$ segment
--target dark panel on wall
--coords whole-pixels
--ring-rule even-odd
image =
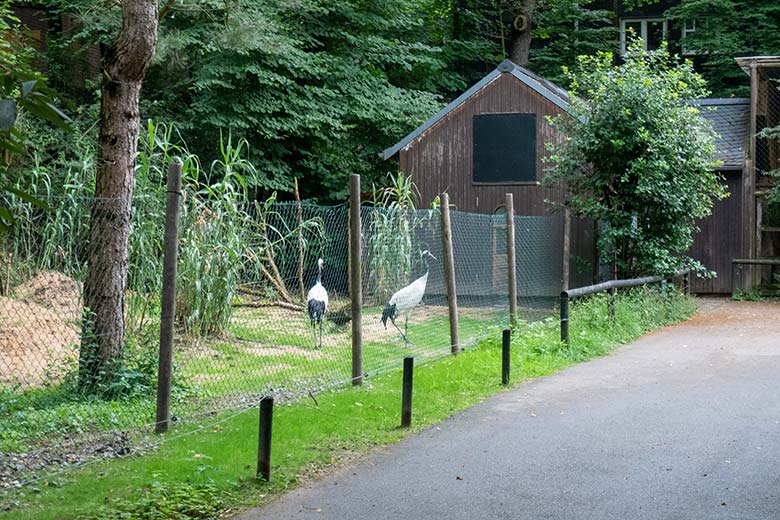
[[[514,195],[515,211],[517,215],[538,216],[549,214],[549,208],[544,199],[561,200],[560,189],[541,186],[537,184],[516,186],[473,184],[473,116],[484,114],[536,114],[536,179],[541,180],[548,165],[543,162],[550,155],[545,143],[561,140],[546,119],[547,116],[555,117],[562,112],[560,108],[530,88],[510,74],[502,74],[454,110],[399,152],[399,165],[401,170],[411,174],[421,194],[423,204],[427,205],[441,192],[448,191],[451,201],[458,210],[481,213],[492,213],[503,204],[505,193],[510,192]]]
[[[726,182],[730,196],[715,203],[712,214],[698,223],[701,231],[694,235],[694,244],[688,252],[689,256],[699,261],[708,269],[716,272],[716,277],[709,279],[694,277],[692,281],[692,290],[697,293],[712,294],[726,294],[731,292],[731,259],[744,257],[742,235],[742,213],[741,200],[742,172],[724,172]]]
[[[530,182],[536,181],[536,114],[485,114],[473,116],[473,182],[478,183],[497,183]]]

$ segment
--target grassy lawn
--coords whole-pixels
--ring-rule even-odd
[[[216,518],[223,510],[261,503],[333,463],[378,446],[395,442],[409,433],[440,422],[453,413],[477,403],[504,388],[500,386],[500,336],[496,333],[480,343],[479,347],[456,356],[446,356],[416,367],[413,429],[399,430],[401,374],[398,370],[369,378],[363,387],[324,392],[316,396],[317,404],[309,398],[276,408],[274,424],[273,473],[271,483],[258,482],[254,477],[257,435],[257,410],[234,414],[226,413],[198,424],[190,423],[175,428],[154,451],[127,458],[102,462],[40,481],[36,485],[5,492],[0,505],[0,519],[139,518]],[[512,384],[554,372],[576,362],[602,355],[648,331],[689,317],[695,310],[695,302],[676,293],[671,296],[647,289],[619,296],[614,323],[606,319],[606,298],[597,297],[573,306],[571,328],[572,346],[566,349],[559,343],[557,323],[554,319],[520,325],[513,335]]]
[[[241,405],[248,399],[271,392],[283,396],[298,395],[347,380],[351,374],[351,340],[348,326],[340,328],[330,323],[325,323],[322,349],[314,349],[310,325],[303,313],[275,308],[236,309],[228,336],[218,340],[198,340],[180,338],[176,346],[176,378],[182,383],[174,395],[173,414],[184,419],[206,411]],[[153,393],[156,382],[156,336],[151,335],[135,349],[145,386],[134,398],[123,391],[121,400],[86,398],[75,394],[72,382],[18,392],[0,389],[0,452],[24,452],[56,439],[61,434],[78,435],[89,432],[136,428],[153,423],[155,402]],[[411,355],[423,359],[439,356],[449,350],[449,329],[446,307],[423,306],[410,321],[409,334],[413,343],[406,347],[392,326],[386,331],[379,323],[381,308],[364,308],[364,372],[374,374],[400,364],[404,356]],[[481,309],[461,317],[461,336],[466,344],[495,331],[502,322],[502,313],[493,309]]]

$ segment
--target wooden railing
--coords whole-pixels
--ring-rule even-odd
[[[732,278],[731,280],[732,296],[736,293],[737,283],[736,284],[738,272],[741,279],[744,264],[745,265],[780,265],[780,258],[760,258],[756,259],[732,259]]]
[[[560,319],[561,341],[567,345],[569,344],[569,301],[572,299],[604,291],[606,291],[610,294],[609,307],[610,317],[614,319],[614,296],[617,288],[633,287],[645,285],[651,283],[656,283],[676,277],[683,276],[683,289],[686,294],[690,294],[690,269],[676,272],[673,276],[653,276],[631,279],[613,280],[589,286],[572,289],[561,292],[560,297]]]

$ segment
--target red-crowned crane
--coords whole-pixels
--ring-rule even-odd
[[[406,286],[394,293],[385,307],[381,319],[386,330],[388,318],[399,332],[404,340],[406,347],[409,343],[408,338],[408,321],[411,310],[420,304],[425,293],[429,272],[429,266],[427,257],[437,260],[427,249],[421,253],[426,270],[424,274]],[[405,316],[405,327],[403,333],[396,323],[395,318],[401,315]]]
[[[318,273],[315,285],[310,288],[307,294],[307,304],[308,314],[311,322],[315,343],[315,349],[322,347],[322,321],[327,309],[329,300],[327,292],[322,284],[322,273],[324,262],[322,258],[318,258]],[[316,327],[319,323],[319,347],[317,344],[317,338]]]

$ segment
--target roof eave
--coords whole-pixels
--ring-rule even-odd
[[[767,67],[780,67],[780,56],[752,56],[748,57],[741,57],[735,58],[735,60],[739,66],[746,74],[750,75],[750,70],[753,65]]]
[[[522,71],[524,70],[509,60],[503,60],[496,68],[466,91],[393,146],[384,150],[377,155],[384,160],[389,159],[420,136],[473,95],[504,73],[509,73],[564,111],[569,112],[569,103],[537,80]]]
[[[474,94],[490,83],[503,73],[500,69],[496,68],[491,72],[446,106],[439,111],[416,129],[403,138],[401,141],[379,153],[380,158],[386,160],[390,158],[435,124],[450,112],[459,106]]]

